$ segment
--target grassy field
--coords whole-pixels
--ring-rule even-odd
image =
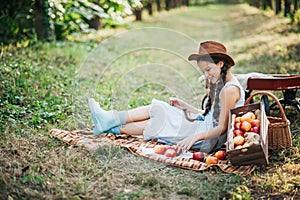
[[[225,43],[230,54],[235,58],[236,62],[233,72],[238,74],[251,72],[299,74],[300,64],[300,31],[290,23],[288,19],[255,9],[243,4],[241,5],[211,5],[178,9],[160,13],[150,17],[145,14],[143,22],[128,22],[124,27],[112,30],[104,30],[91,35],[70,37],[70,41],[60,41],[49,43],[25,43],[14,45],[4,46],[1,51],[0,69],[1,74],[0,147],[0,199],[260,199],[300,199],[300,123],[299,115],[292,110],[288,111],[287,115],[291,121],[293,144],[292,148],[270,152],[269,165],[258,169],[247,177],[223,173],[219,169],[197,172],[171,167],[135,156],[116,146],[102,146],[95,152],[89,152],[85,149],[70,147],[60,141],[49,137],[48,132],[51,128],[60,128],[70,130],[91,127],[92,124],[85,101],[87,97],[95,97],[105,109],[126,109],[149,104],[153,98],[168,101],[170,96],[177,96],[196,106],[201,106],[201,101],[206,92],[203,84],[199,84],[197,79],[201,74],[194,64],[186,61],[187,56],[197,50],[199,42],[205,40],[217,40]],[[275,96],[282,97],[281,92],[277,91]]]

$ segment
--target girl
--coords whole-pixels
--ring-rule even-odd
[[[143,135],[145,139],[156,139],[161,142],[168,144],[175,145],[178,153],[184,152],[192,148],[208,153],[215,151],[220,148],[226,141],[226,133],[230,109],[244,105],[244,93],[242,88],[238,81],[230,71],[230,68],[235,64],[233,59],[227,53],[224,45],[214,41],[201,42],[198,54],[189,55],[188,61],[196,60],[199,67],[209,82],[209,98],[205,110],[200,110],[192,106],[177,98],[170,98],[169,104],[165,102],[159,101],[154,99],[150,105],[141,107],[126,111],[118,111],[114,110],[106,111],[100,108],[99,104],[93,99],[88,99],[88,102],[94,126],[93,134],[98,134],[108,132],[118,134]],[[193,120],[190,116],[194,116]]]

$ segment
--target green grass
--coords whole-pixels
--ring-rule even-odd
[[[201,106],[201,100],[205,94],[204,84],[198,84],[199,71],[190,63],[186,62],[186,57],[197,49],[198,43],[203,40],[212,39],[224,42],[237,63],[233,69],[233,73],[246,73],[254,71],[265,73],[299,73],[300,66],[299,53],[300,39],[299,34],[287,19],[259,11],[243,5],[211,5],[178,9],[167,12],[157,13],[152,17],[145,15],[145,22],[128,22],[126,28],[100,31],[96,34],[61,42],[43,43],[24,43],[16,45],[3,46],[0,64],[0,91],[1,97],[0,124],[0,189],[1,199],[218,199],[223,198],[230,199],[287,198],[285,199],[299,198],[300,180],[300,136],[299,115],[287,113],[292,122],[293,148],[270,152],[270,166],[258,169],[251,176],[244,177],[224,173],[217,169],[197,172],[171,167],[135,156],[125,150],[115,146],[102,146],[92,153],[82,148],[69,147],[62,142],[48,136],[48,129],[59,128],[70,130],[89,127],[92,125],[86,103],[86,97],[96,97],[104,108],[126,109],[149,104],[153,98],[167,101],[170,96],[177,96],[196,106]],[[104,38],[108,43],[97,43]],[[274,92],[279,98],[282,92]],[[142,48],[148,46],[161,48]]]

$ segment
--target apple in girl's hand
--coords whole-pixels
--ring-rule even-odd
[[[157,145],[154,147],[154,151],[157,155],[158,154],[164,155],[166,150],[167,149],[165,145]]]
[[[193,155],[193,159],[196,160],[203,162],[205,157],[204,153],[202,152],[194,152]]]
[[[220,160],[221,160],[225,159],[226,155],[226,152],[224,150],[220,150],[216,152],[214,156],[218,158]]]
[[[236,129],[237,130],[233,130],[234,136],[243,136],[244,138],[244,132],[242,130]]]
[[[217,164],[218,162],[218,158],[214,156],[209,155],[208,157],[207,155],[207,159],[206,157],[205,161],[208,165],[209,164]]]
[[[175,157],[176,155],[176,150],[174,148],[170,148],[165,151],[165,156],[168,157]]]

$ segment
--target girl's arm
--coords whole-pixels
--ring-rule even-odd
[[[223,91],[220,96],[221,105],[221,109],[220,113],[219,122],[217,126],[211,129],[206,132],[200,132],[190,136],[183,140],[177,143],[177,146],[179,150],[179,152],[183,150],[184,151],[190,149],[193,144],[198,141],[203,140],[215,138],[225,133],[228,127],[228,123],[229,113],[230,109],[234,108],[234,107],[236,103],[240,98],[240,91],[238,87],[234,86],[227,86]]]
[[[169,104],[172,106],[176,107],[180,109],[185,110],[192,113],[197,114],[203,114],[204,111],[196,108],[193,106],[187,103],[180,99],[176,98],[170,98],[170,100]]]

